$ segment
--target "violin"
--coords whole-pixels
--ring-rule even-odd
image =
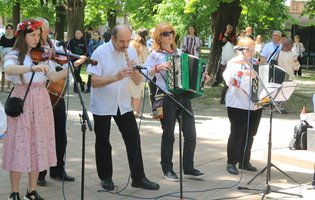
[[[32,60],[35,62],[39,62],[49,60],[53,60],[57,63],[60,64],[64,64],[68,63],[67,57],[66,55],[73,58],[80,58],[80,55],[74,54],[67,52],[67,55],[65,52],[56,50],[51,53],[52,52],[48,52],[41,49],[32,49],[30,53],[31,55]],[[94,66],[98,64],[99,63],[95,60],[91,59],[88,57],[87,56],[86,63],[90,64]]]

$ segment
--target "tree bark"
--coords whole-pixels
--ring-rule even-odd
[[[110,9],[107,11],[107,17],[108,25],[111,31],[113,29],[116,24],[117,12],[116,10]]]
[[[56,16],[55,27],[56,39],[60,41],[65,39],[64,37],[64,33],[66,26],[67,19],[66,16],[66,10],[64,5],[55,5]]]
[[[235,0],[230,3],[220,3],[220,5],[216,12],[215,12],[211,15],[212,23],[212,31],[213,35],[211,43],[211,50],[210,54],[209,59],[208,73],[212,76],[214,77],[216,73],[221,55],[222,49],[219,41],[218,41],[220,33],[225,31],[226,29],[226,25],[229,24],[233,26],[233,34],[235,34],[235,29],[238,23],[240,15],[242,9],[240,5],[240,0]]]
[[[16,2],[14,6],[13,7],[12,17],[13,19],[13,28],[14,26],[16,30],[17,25],[20,21],[20,3]]]
[[[84,32],[84,9],[86,4],[85,0],[67,0],[67,9],[68,27],[68,40],[74,37],[74,35],[76,30],[81,30],[83,34]]]

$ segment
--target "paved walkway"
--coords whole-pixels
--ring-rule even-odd
[[[229,175],[226,171],[226,143],[229,132],[229,123],[224,105],[216,104],[209,106],[201,105],[193,101],[193,106],[195,111],[196,125],[198,136],[195,158],[196,168],[204,172],[207,176],[202,180],[195,180],[183,178],[183,192],[185,199],[207,200],[212,199],[261,199],[263,191],[238,190],[238,186],[246,186],[247,182],[254,177],[256,173],[244,171],[240,176]],[[146,103],[144,112],[147,117],[140,121],[141,142],[146,175],[150,179],[159,183],[161,187],[159,191],[151,191],[130,187],[129,172],[124,143],[114,122],[112,128],[111,141],[113,146],[114,182],[117,187],[114,193],[109,193],[102,190],[95,168],[94,143],[94,133],[87,130],[85,148],[84,199],[92,200],[107,199],[119,200],[126,199],[179,199],[180,193],[179,183],[169,182],[163,178],[160,163],[160,148],[161,130],[159,122],[149,117],[149,108]],[[47,200],[60,200],[64,199],[73,200],[82,199],[81,190],[82,135],[79,115],[82,109],[77,95],[71,94],[69,98],[69,111],[67,124],[68,130],[68,141],[66,169],[69,175],[76,177],[76,182],[67,184],[47,177],[48,185],[45,187],[38,187],[39,193]],[[315,191],[310,185],[314,170],[309,166],[301,166],[296,162],[290,165],[283,162],[272,160],[274,164],[302,185],[297,184],[292,180],[272,167],[270,184],[273,191],[280,191],[303,195],[305,198],[301,198],[286,194],[280,194],[272,192],[266,196],[270,199],[314,199]],[[298,116],[290,115],[282,115],[275,113],[273,118],[272,141],[272,156],[278,152],[282,155],[294,155],[287,148],[293,134],[293,127],[298,121]],[[266,165],[266,155],[269,130],[270,126],[268,112],[265,110],[252,150],[252,162],[261,171]],[[10,191],[10,183],[8,173],[0,168],[0,200],[6,200]],[[266,172],[259,175],[247,186],[261,190],[265,190]],[[303,151],[295,151],[294,157],[300,157],[307,156],[307,160],[314,160],[314,153]],[[174,153],[174,171],[179,174],[178,160],[178,137],[176,143]],[[22,195],[27,188],[27,175],[24,173],[20,186]],[[85,105],[89,106],[89,94],[83,94]],[[0,93],[0,101],[3,103],[8,93]],[[2,145],[0,145],[0,155],[2,152]]]

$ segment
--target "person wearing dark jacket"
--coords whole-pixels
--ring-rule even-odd
[[[86,55],[87,53],[87,46],[86,42],[83,37],[83,32],[80,30],[76,30],[75,35],[75,37],[70,40],[68,44],[68,48],[71,52],[71,53],[79,55]],[[85,88],[85,81],[84,83],[80,75],[82,64],[74,69],[74,73],[75,77],[74,77],[80,86],[81,91],[84,92]],[[70,61],[73,63],[78,59],[76,58],[74,58]],[[75,85],[74,88],[73,92],[77,93],[77,89]]]

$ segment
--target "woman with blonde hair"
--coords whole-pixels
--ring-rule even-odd
[[[148,31],[145,29],[141,29],[143,30],[138,31],[137,35],[134,38],[130,43],[130,47],[131,46],[136,49],[137,55],[139,62],[140,65],[143,65],[148,57],[150,52],[146,45],[146,36],[148,35]],[[141,118],[142,116],[140,109],[141,111],[141,106],[142,100],[144,93],[144,82],[142,82],[138,85],[136,85],[132,82],[131,81],[130,88],[132,95],[132,105],[134,110],[134,114],[136,118]]]
[[[237,46],[242,47],[247,50],[239,51],[237,56],[228,61],[226,69],[223,74],[223,78],[228,86],[228,90],[226,96],[226,104],[228,117],[231,125],[230,128],[230,133],[227,145],[227,170],[230,174],[237,175],[238,171],[235,164],[239,163],[239,169],[251,171],[257,171],[257,168],[250,163],[250,158],[251,150],[255,134],[256,136],[262,113],[261,107],[257,106],[251,99],[252,80],[256,78],[255,74],[252,70],[250,66],[254,63],[253,56],[255,52],[255,42],[249,37],[244,37],[239,40]]]
[[[181,112],[174,102],[168,97],[164,95],[163,100],[163,117],[160,121],[163,130],[161,144],[161,164],[163,173],[165,178],[170,181],[179,181],[178,177],[174,171],[172,159],[173,155],[173,147],[175,139],[174,133],[176,121],[181,114],[182,118],[182,129],[184,138],[183,161],[183,165],[184,175],[188,178],[193,178],[195,179],[202,178],[205,174],[194,168],[194,156],[196,144],[196,136],[195,121],[194,117],[184,112]],[[166,57],[171,56],[180,56],[181,52],[176,46],[175,41],[176,33],[172,25],[165,23],[161,23],[155,29],[153,39],[154,41],[151,53],[144,66],[147,67],[150,76],[156,76],[156,83],[158,86],[169,94],[173,95],[177,101],[178,101],[191,112],[193,112],[190,100],[183,95],[177,94],[173,94],[167,89],[166,80],[166,71],[171,68],[171,64]],[[159,95],[163,94],[158,88],[155,95]]]

